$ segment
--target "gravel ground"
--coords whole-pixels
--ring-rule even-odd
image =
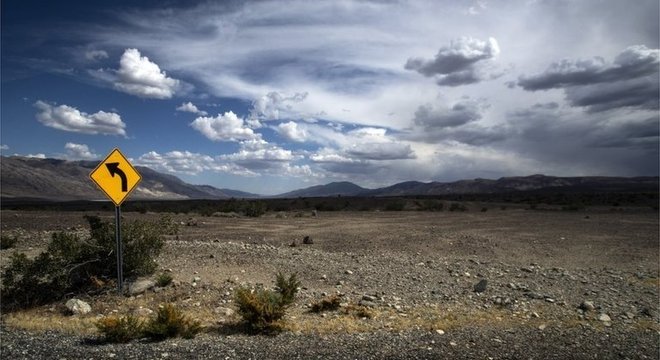
[[[2,359],[118,358],[135,359],[178,358],[261,359],[265,358],[408,359],[441,358],[498,359],[657,359],[660,354],[659,248],[659,222],[657,213],[640,211],[628,213],[602,211],[571,213],[553,211],[495,210],[484,213],[440,213],[392,212],[321,213],[318,217],[273,214],[259,219],[173,216],[182,225],[180,235],[169,237],[164,251],[158,260],[163,271],[171,272],[176,285],[134,296],[119,297],[112,294],[86,299],[94,308],[88,319],[117,313],[128,314],[141,308],[154,309],[163,302],[174,302],[192,316],[202,320],[209,330],[192,340],[175,339],[157,343],[138,341],[122,345],[97,343],[94,334],[73,335],[57,330],[57,323],[69,321],[52,306],[34,310],[55,324],[52,330],[36,331],[4,315],[0,333]],[[240,319],[225,310],[233,308],[232,296],[234,288],[259,284],[271,285],[276,271],[296,272],[304,285],[287,317],[285,331],[275,336],[248,336],[233,325]],[[2,211],[2,232],[21,236],[16,250],[2,250],[0,262],[5,265],[10,251],[22,251],[34,255],[46,244],[52,230],[84,231],[81,213],[21,212]],[[329,294],[341,294],[343,302],[364,306],[376,315],[370,319],[350,318],[338,312],[310,314],[309,305]],[[127,213],[126,218],[154,218],[159,215]],[[311,236],[314,244],[302,245],[303,236]]]

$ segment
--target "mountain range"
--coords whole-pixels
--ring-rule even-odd
[[[629,191],[658,192],[659,177],[559,177],[539,175],[520,177],[504,177],[496,180],[486,179],[463,180],[452,182],[431,182],[427,183],[414,181],[404,182],[383,188],[371,189],[364,188],[350,182],[334,182],[324,185],[314,186],[268,197],[284,198],[346,196],[373,196],[380,197],[391,196],[473,194],[488,194],[529,191],[596,192],[624,192]],[[61,201],[70,200],[105,200],[104,194],[89,180],[89,174],[99,163],[95,161],[74,161],[2,156],[0,160],[0,196],[5,199],[10,198],[28,198]],[[142,175],[142,181],[131,195],[132,199],[215,199],[238,198],[261,198],[265,196],[229,189],[219,189],[209,185],[194,185],[185,182],[175,176],[158,172],[147,167],[137,166],[137,171]]]

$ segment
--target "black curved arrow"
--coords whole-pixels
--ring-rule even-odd
[[[106,166],[112,177],[114,177],[116,173],[121,179],[121,191],[123,192],[127,192],[127,178],[123,170],[119,169],[119,163],[115,162],[116,163],[106,163]]]

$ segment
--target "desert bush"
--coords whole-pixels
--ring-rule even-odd
[[[337,295],[332,295],[313,303],[310,310],[316,313],[327,311],[334,311],[340,308],[341,298]]]
[[[395,202],[390,202],[386,204],[385,209],[385,211],[403,211],[405,206],[405,202],[403,201],[393,201]]]
[[[291,274],[288,279],[281,273],[276,274],[276,288],[277,292],[281,295],[283,304],[288,305],[292,304],[295,299],[295,295],[296,295],[301,284],[297,279],[296,274]]]
[[[276,291],[260,288],[254,290],[243,287],[238,288],[235,292],[235,301],[238,307],[238,312],[251,329],[257,331],[270,331],[278,329],[276,322],[284,317],[287,308],[294,300],[300,284],[294,274],[287,279],[279,272],[276,279]]]
[[[17,241],[17,238],[13,236],[4,235],[0,235],[0,249],[8,249],[14,247]]]
[[[157,276],[156,281],[156,286],[161,287],[165,287],[171,284],[173,280],[173,278],[170,274],[166,273],[162,273]]]
[[[449,206],[449,211],[453,212],[456,211],[467,211],[467,208],[463,205],[459,203],[451,203],[450,208]]]
[[[144,327],[144,335],[154,340],[163,340],[167,338],[178,337],[182,337],[188,339],[194,338],[201,330],[201,326],[199,322],[191,319],[184,315],[177,307],[172,304],[166,304],[159,307],[155,318],[151,319]]]
[[[265,214],[266,212],[267,206],[264,202],[258,201],[250,201],[245,203],[243,210],[245,216],[250,217],[259,217]]]
[[[134,316],[128,315],[123,317],[115,316],[110,316],[104,317],[97,321],[95,324],[102,337],[105,342],[114,343],[125,343],[143,337],[144,329],[144,324],[140,319]]]
[[[90,239],[82,240],[78,235],[64,232],[54,232],[46,250],[33,259],[29,259],[23,254],[16,253],[11,256],[9,265],[2,274],[2,309],[23,308],[43,304],[60,299],[66,294],[98,291],[97,287],[98,282],[92,279],[107,279],[116,277],[116,249],[114,225],[95,216],[86,216],[90,229]],[[164,245],[163,232],[167,227],[161,222],[133,221],[122,226],[122,239],[124,251],[124,275],[129,276],[138,276],[151,274],[156,268],[155,260]]]

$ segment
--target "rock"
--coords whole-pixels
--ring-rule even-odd
[[[327,280],[327,275],[323,274],[321,277],[322,280]]]
[[[543,330],[548,327],[547,326],[546,324],[542,324],[538,326],[538,329],[542,331]]]
[[[376,302],[378,300],[377,297],[370,295],[363,295],[362,300],[370,302]]]
[[[474,285],[474,292],[480,293],[484,292],[487,288],[488,281],[485,279],[483,279]]]
[[[375,302],[363,300],[360,300],[360,302],[358,304],[361,306],[367,307],[374,308],[378,306]]]
[[[140,307],[134,310],[133,309],[133,314],[137,316],[147,317],[148,316],[154,313],[154,311],[148,308]]]
[[[318,215],[318,214],[317,210],[312,210],[312,215],[313,217],[317,217]]]
[[[296,247],[297,245],[296,241],[294,240],[293,239],[292,243],[289,244],[290,247]]]
[[[534,271],[532,267],[522,267],[520,270],[524,272],[533,273]]]
[[[127,289],[127,293],[132,296],[141,294],[145,292],[150,289],[154,288],[156,284],[154,280],[148,279],[142,279],[129,283]]]
[[[611,319],[609,315],[604,313],[603,313],[598,316],[598,320],[604,322],[611,322]]]
[[[65,305],[68,310],[74,315],[83,315],[88,313],[91,312],[91,306],[87,303],[81,300],[77,299],[74,298],[67,301]]]
[[[632,312],[629,311],[624,313],[624,316],[629,319],[633,319],[635,316],[636,315]]]
[[[345,270],[345,274],[350,275],[354,274],[353,273],[351,270]]]
[[[454,341],[450,341],[449,345],[450,344],[452,346],[457,346],[457,343]]]
[[[197,283],[201,281],[201,278],[199,277],[194,277],[193,280],[194,283]]]
[[[305,236],[303,240],[303,244],[309,245],[314,243],[310,236]]]
[[[525,293],[525,296],[532,299],[544,299],[545,297],[544,295],[531,291]]]
[[[445,333],[445,331],[441,329],[437,329],[435,332],[440,335],[444,335]]]
[[[592,311],[596,308],[595,307],[592,301],[588,301],[586,300],[580,304],[579,308],[583,310],[584,311]]]
[[[233,309],[224,307],[219,307],[215,309],[215,312],[224,316],[229,317],[233,315],[234,315],[235,311]]]

